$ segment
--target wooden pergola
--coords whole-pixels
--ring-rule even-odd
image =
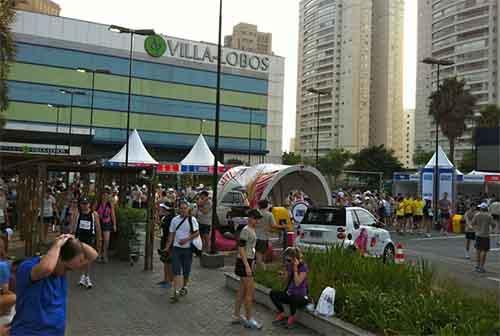
[[[81,156],[52,156],[32,154],[12,153],[0,153],[0,174],[18,174],[17,196],[16,205],[18,227],[21,239],[25,244],[25,256],[32,256],[38,253],[42,252],[41,235],[43,224],[39,209],[43,209],[43,201],[48,185],[49,172],[70,173],[79,173],[87,177],[92,173],[96,174],[96,194],[100,193],[112,180],[114,176],[120,176],[122,198],[126,197],[124,190],[126,187],[129,175],[134,175],[145,169],[151,171],[151,176],[148,180],[148,188],[149,192],[148,199],[146,236],[145,249],[145,270],[152,270],[152,266],[154,235],[154,210],[155,190],[154,179],[157,169],[142,167],[107,167],[97,162],[92,158]]]

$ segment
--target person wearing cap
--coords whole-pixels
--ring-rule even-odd
[[[101,228],[103,240],[102,241],[102,246],[97,246],[101,252],[100,258],[97,260],[104,263],[108,263],[108,251],[111,232],[117,232],[117,224],[115,210],[113,205],[111,201],[111,190],[109,187],[105,187],[103,192],[101,198],[99,205],[95,207],[96,211],[99,216],[99,221]]]
[[[80,208],[78,212],[76,212],[73,218],[73,231],[77,239],[86,244],[93,247],[97,246],[97,251],[100,252],[99,248],[101,245],[101,228],[98,214],[90,208],[89,200],[85,197],[80,200]],[[93,284],[90,278],[90,273],[91,263],[88,263],[80,278],[79,285],[88,289],[92,288]]]
[[[475,204],[471,204],[470,208],[466,211],[464,215],[465,225],[465,240],[466,238],[465,247],[465,257],[466,259],[470,259],[470,248],[471,242],[475,241],[476,240],[476,236],[474,228],[472,224],[474,218],[478,211],[478,206]]]
[[[494,228],[496,224],[492,216],[488,212],[488,204],[484,203],[479,204],[480,212],[475,215],[472,221],[472,225],[475,230],[476,236],[476,240],[475,247],[477,251],[477,265],[475,271],[479,273],[484,273],[486,272],[484,267],[485,265],[487,254],[490,249],[490,229]]]
[[[157,283],[160,287],[168,289],[172,287],[173,278],[172,265],[172,260],[170,248],[167,249],[167,242],[169,235],[169,230],[172,221],[175,217],[175,212],[172,204],[166,203],[160,203],[159,208],[160,224],[162,231],[162,235],[160,245],[158,252],[160,259],[164,265],[164,279]]]
[[[240,277],[240,286],[236,294],[236,299],[234,312],[232,318],[232,323],[236,324],[241,323],[246,327],[252,329],[261,329],[262,325],[255,320],[253,316],[253,305],[255,286],[253,275],[254,262],[255,256],[255,250],[257,238],[255,230],[260,219],[262,219],[262,215],[257,209],[251,209],[248,213],[248,223],[241,231],[238,244],[238,255],[235,266],[235,274]],[[245,310],[245,316],[240,316],[241,304],[244,304]]]
[[[500,231],[500,199],[498,198],[494,198],[489,208],[490,213],[495,221],[496,221],[496,233],[498,237]],[[497,246],[500,246],[500,239],[498,238],[497,239]]]

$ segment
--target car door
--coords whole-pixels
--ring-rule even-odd
[[[381,255],[383,252],[383,244],[380,233],[380,229],[375,226],[377,222],[375,217],[370,213],[364,209],[360,208],[356,208],[355,212],[360,224],[360,229],[366,229],[368,234],[368,238],[367,251],[370,255]]]

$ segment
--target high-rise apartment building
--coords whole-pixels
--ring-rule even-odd
[[[48,0],[15,0],[15,9],[33,12],[55,16],[59,16],[61,10],[60,6],[56,3],[52,1]]]
[[[402,95],[403,0],[301,0],[300,4],[296,139],[297,150],[305,157],[314,157],[316,150],[316,142],[319,134],[319,154],[322,155],[332,148],[344,148],[352,152],[356,152],[370,145],[384,144],[390,148],[398,146],[397,155],[403,157],[403,136],[401,131],[403,120]],[[321,90],[324,94],[320,97],[319,128],[317,126],[318,95],[307,91],[312,88]]]
[[[415,123],[415,141],[417,146],[429,151],[433,150],[435,143],[435,128],[434,123],[428,113],[429,102],[428,98],[437,85],[437,67],[419,62],[426,57],[432,57],[455,61],[454,66],[440,66],[440,81],[446,78],[453,77],[464,80],[471,91],[478,99],[477,104],[478,109],[487,104],[498,104],[500,95],[498,60],[500,51],[499,44],[499,19],[500,15],[499,0],[423,0],[418,2],[418,50],[417,87]],[[455,156],[457,161],[461,158],[464,152],[470,149],[471,127],[457,143]],[[448,149],[448,140],[440,135],[440,145]],[[473,124],[471,119],[469,126]]]
[[[404,124],[402,130],[404,135],[403,148],[404,153],[402,162],[405,168],[409,169],[414,168],[413,157],[415,150],[415,132],[414,134],[415,128],[414,122],[415,110],[413,109],[408,109],[404,111]]]
[[[225,36],[224,42],[224,46],[236,49],[263,54],[272,54],[272,33],[267,33],[259,32],[256,25],[245,23],[239,23],[233,27],[233,34]]]

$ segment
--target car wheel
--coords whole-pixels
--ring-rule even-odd
[[[395,259],[395,249],[393,245],[387,245],[384,250],[383,258],[383,262],[386,264],[390,264],[394,263]]]

